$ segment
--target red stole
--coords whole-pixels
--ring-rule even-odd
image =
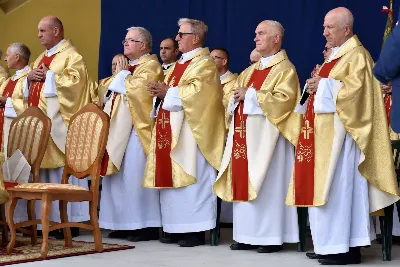
[[[390,93],[388,94],[386,94],[384,98],[384,103],[387,116],[388,124],[390,128],[390,122],[391,116],[390,118],[391,112],[392,98],[392,94]]]
[[[172,164],[170,156],[171,151],[172,135],[171,127],[170,122],[170,111],[164,110],[162,107],[163,101],[161,101],[155,127],[156,134],[155,161],[156,161],[155,168],[155,187],[160,188],[173,188],[172,171]],[[182,64],[176,63],[172,73],[169,78],[168,83],[169,87],[176,87],[178,84],[183,74],[191,61],[190,60]]]
[[[12,97],[15,87],[18,81],[18,79],[17,78],[14,82],[12,79],[10,79],[5,88],[3,92],[2,97]],[[5,107],[0,107],[0,146],[1,152],[3,149],[3,139],[4,117]],[[4,153],[7,153],[5,150]]]
[[[248,179],[249,181],[248,172],[247,145],[246,140],[246,125],[247,115],[243,113],[244,104],[245,103],[241,102],[235,111],[234,118],[234,125],[233,146],[231,158],[231,165],[232,169],[231,173],[232,181],[232,192],[234,201],[248,201]],[[247,85],[248,88],[254,88],[258,91],[261,87],[266,78],[272,68],[268,68],[263,70],[254,70],[250,79]]]
[[[314,168],[315,164],[314,127],[314,120],[315,116],[314,109],[314,95],[310,95],[306,112],[303,120],[301,132],[296,149],[295,166],[295,205],[304,206],[309,206],[313,205],[314,199]],[[323,78],[328,78],[330,72],[339,59],[337,59],[324,64],[319,73],[319,76]]]
[[[106,150],[102,160],[101,168],[100,173],[101,176],[106,176],[108,167],[109,159],[109,155],[107,151],[108,150]],[[110,115],[110,119],[111,118],[114,106],[115,100],[117,96],[119,93],[114,92],[112,100]],[[128,69],[131,73],[132,75],[137,65],[133,65],[135,66],[129,66]]]
[[[45,81],[41,81],[35,81],[31,82],[29,87],[28,106],[33,106],[38,107],[39,103],[40,97],[41,92],[44,86]],[[39,63],[38,66],[39,68],[43,63],[48,69],[50,65],[56,54],[53,55],[49,57],[45,56],[44,56]]]

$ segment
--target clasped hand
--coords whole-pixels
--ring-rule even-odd
[[[43,63],[38,67],[29,72],[27,78],[29,82],[34,81],[44,81],[46,77],[46,74],[49,69],[46,67],[44,63]]]
[[[167,92],[169,88],[170,87],[163,82],[150,82],[147,84],[148,88],[147,89],[152,97],[157,97],[161,99],[164,99]]]
[[[318,75],[314,75],[313,77],[307,80],[307,87],[306,89],[309,94],[315,94],[317,91],[319,82],[322,78]]]
[[[236,89],[233,96],[236,102],[244,101],[246,92],[247,92],[247,88],[242,88],[240,87]]]

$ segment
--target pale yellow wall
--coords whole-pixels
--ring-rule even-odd
[[[100,0],[31,0],[8,14],[5,14],[0,10],[0,47],[4,51],[11,42],[21,42],[25,44],[30,48],[32,53],[31,59],[32,63],[44,49],[41,45],[37,37],[37,25],[41,18],[47,15],[53,15],[58,17],[63,22],[65,31],[65,38],[70,39],[82,54],[87,64],[89,74],[93,79],[97,79],[98,54],[99,50],[100,30]]]

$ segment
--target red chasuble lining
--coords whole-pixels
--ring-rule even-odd
[[[156,125],[156,139],[155,158],[156,162],[155,167],[155,187],[160,188],[169,188],[173,187],[172,172],[172,164],[170,156],[171,151],[172,135],[170,121],[170,112],[162,108],[163,102],[161,100],[159,111],[157,116]],[[176,87],[178,84],[183,74],[190,63],[190,60],[182,64],[177,63],[168,81],[168,85],[171,87]]]
[[[232,170],[231,174],[232,180],[232,192],[234,201],[248,201],[248,182],[249,178],[248,171],[247,146],[246,139],[246,125],[247,115],[243,113],[244,104],[245,103],[241,102],[235,111],[234,118],[234,126],[233,145],[231,159],[231,164]],[[247,85],[249,87],[254,88],[258,91],[261,87],[266,78],[272,68],[268,68],[263,70],[254,70],[250,79]]]
[[[102,161],[100,175],[102,176],[106,176],[107,171],[108,167],[109,159],[109,155],[107,151],[108,150],[106,150]],[[117,96],[119,93],[114,92],[112,100],[110,115],[110,119],[111,118],[114,106],[115,100]],[[133,66],[129,66],[128,70],[129,70],[132,75],[137,65]]]
[[[35,81],[31,82],[29,87],[28,106],[33,106],[38,107],[40,99],[40,95],[42,90],[44,87],[45,80],[41,81]],[[39,68],[43,63],[48,69],[50,65],[56,54],[55,54],[49,57],[45,56],[44,56],[39,63],[38,66]]]
[[[11,97],[14,91],[16,85],[18,81],[18,79],[17,79],[14,81],[10,79],[3,92],[2,97]],[[0,147],[2,151],[3,149],[3,139],[4,117],[5,107],[0,107]],[[7,153],[6,151],[3,153]]]
[[[387,116],[387,119],[389,127],[390,127],[390,123],[391,117],[390,118],[391,112],[392,98],[392,94],[390,93],[388,94],[386,94],[384,98],[384,103]]]
[[[315,159],[314,130],[315,132],[314,123],[315,114],[314,111],[314,95],[310,95],[306,112],[303,121],[301,131],[296,149],[295,164],[295,205],[305,206],[309,206],[313,205],[314,199],[314,174]],[[328,78],[330,72],[339,59],[324,64],[319,73],[322,78]]]

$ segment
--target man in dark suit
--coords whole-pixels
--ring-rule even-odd
[[[386,40],[380,55],[379,59],[373,69],[373,72],[376,78],[382,83],[386,85],[392,85],[392,94],[391,119],[391,125],[392,129],[396,132],[400,132],[400,66],[400,26],[396,26]]]

